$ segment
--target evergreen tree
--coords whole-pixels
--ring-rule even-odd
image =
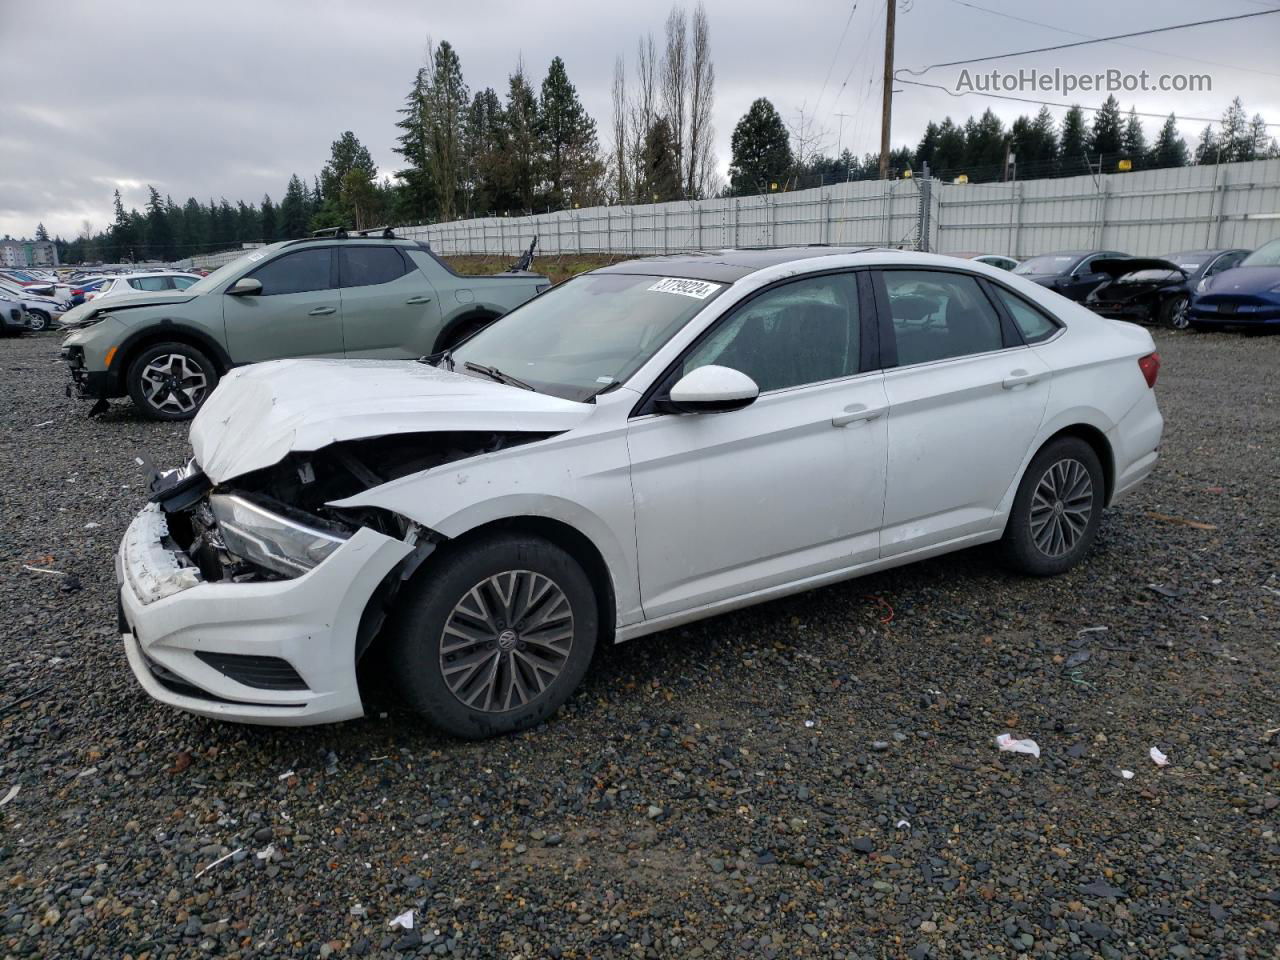
[[[119,189],[114,191],[114,218],[108,233],[106,259],[113,261],[132,261],[135,257],[135,248],[138,239],[134,221],[124,209]]]
[[[1188,163],[1188,150],[1184,139],[1179,135],[1175,115],[1171,113],[1162,126],[1150,153],[1150,164],[1155,167],[1174,167],[1183,166]]]
[[[1109,158],[1121,153],[1123,148],[1123,120],[1119,104],[1114,95],[1109,95],[1095,115],[1088,141],[1088,149],[1091,154]]]
[[[1220,148],[1221,162],[1233,162],[1252,159],[1254,148],[1253,135],[1240,98],[1236,96],[1223,114],[1216,145]]]
[[[306,235],[309,218],[307,208],[306,187],[295,173],[290,179],[283,199],[280,206],[279,219],[279,235],[281,239],[300,239]]]
[[[35,236],[35,240],[38,242],[48,242],[50,238],[48,233],[42,222],[37,225]]]
[[[250,243],[262,241],[262,227],[259,212],[254,204],[247,204],[243,201],[238,201],[236,209],[236,228],[237,240],[241,243]]]
[[[146,209],[148,244],[148,254],[150,258],[167,261],[174,259],[174,239],[170,231],[170,223],[166,216],[164,203],[155,187],[148,185],[149,196]]]
[[[507,161],[502,172],[503,193],[516,199],[519,209],[532,212],[536,187],[539,150],[537,129],[539,122],[536,96],[524,73],[523,64],[518,63],[516,70],[509,78],[505,115],[509,146]]]
[[[260,209],[262,241],[266,243],[271,243],[277,239],[278,231],[276,208],[269,195],[264,195]]]
[[[463,119],[470,99],[457,54],[447,41],[442,41],[435,51],[428,98],[429,147],[430,163],[441,220],[448,221],[456,218],[461,207],[461,180],[463,157]]]
[[[502,196],[502,160],[507,150],[507,133],[501,100],[491,87],[476,93],[467,113],[464,126],[464,189],[468,202],[468,211],[471,216],[484,216],[495,210],[501,200],[509,207],[511,198]]]
[[[1268,127],[1264,118],[1261,114],[1256,114],[1250,124],[1249,139],[1252,149],[1251,159],[1265,159],[1269,157],[1273,141],[1269,134]]]
[[[659,117],[650,128],[644,143],[642,153],[642,181],[639,187],[642,202],[662,202],[679,199],[682,194],[677,145],[670,125],[665,117]]]
[[[1143,128],[1135,108],[1132,106],[1122,132],[1121,152],[1132,161],[1133,167],[1137,169],[1146,165],[1148,149]]]
[[[931,166],[935,165],[935,156],[940,135],[938,124],[930,120],[927,125],[924,133],[914,153],[914,168],[923,170],[926,164]]]
[[[1059,143],[1054,119],[1048,107],[1042,106],[1032,124],[1032,139],[1035,146],[1033,161],[1036,165],[1032,172],[1037,176],[1047,176],[1059,159]]]
[[[1212,125],[1206,125],[1202,132],[1195,150],[1194,161],[1197,165],[1220,163],[1219,141],[1213,130]],[[1225,156],[1220,158],[1225,160]]]
[[[730,188],[733,195],[741,196],[768,192],[772,183],[784,181],[793,166],[788,132],[782,119],[771,102],[765,98],[759,98],[754,102],[735,127],[731,140]]]
[[[1073,105],[1064,116],[1060,140],[1060,176],[1071,176],[1086,174],[1090,171],[1085,153],[1089,148],[1089,138],[1082,108]]]
[[[989,107],[977,120],[971,118],[966,122],[964,131],[966,144],[965,161],[971,179],[998,179],[1002,172],[1006,145],[1006,137],[1002,123]]]
[[[195,197],[190,197],[183,206],[182,231],[179,235],[184,257],[209,250],[209,229],[207,212]]]
[[[404,183],[403,211],[411,219],[429,219],[435,210],[435,181],[430,166],[429,106],[430,74],[421,67],[417,72],[411,89],[399,111],[401,118],[395,125],[402,131],[398,136],[394,150],[404,158],[406,166],[395,174]]]
[[[555,56],[542,84],[538,107],[537,129],[543,151],[543,200],[550,209],[560,209],[577,202],[589,202],[590,197],[599,190],[599,178],[603,171],[597,153],[596,124],[583,108],[574,85],[569,81],[563,61]]]
[[[331,146],[331,155],[320,175],[318,189],[312,199],[314,205],[313,218],[319,217],[323,222],[312,226],[370,226],[370,223],[356,224],[354,201],[348,198],[348,194],[359,195],[363,212],[367,216],[373,212],[373,205],[369,198],[376,180],[377,169],[368,150],[351,131],[345,131]],[[353,171],[367,183],[368,190],[355,186],[355,180],[350,178]]]

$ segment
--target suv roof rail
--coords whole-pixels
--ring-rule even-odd
[[[337,239],[353,239],[346,227],[332,227],[312,231],[310,239],[326,238]],[[391,227],[384,227],[377,235],[383,239],[397,239]],[[366,238],[375,233],[379,228],[371,228],[357,231],[355,238]]]

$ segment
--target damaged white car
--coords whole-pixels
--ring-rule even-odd
[[[1155,465],[1163,425],[1153,390],[1160,362],[1147,331],[1101,317],[1007,271],[925,254],[827,247],[685,255],[628,262],[583,275],[525,304],[451,351],[418,361],[286,360],[240,368],[222,380],[191,426],[194,458],[184,469],[153,473],[152,500],[131,525],[118,554],[121,626],[130,665],[155,698],[205,716],[268,724],[312,724],[362,715],[361,666],[375,656],[408,703],[450,734],[477,737],[528,728],[553,712],[582,680],[597,644],[629,639],[724,611],[980,543],[999,540],[1013,565],[1036,576],[1064,572],[1088,552],[1105,507],[1142,480]]]

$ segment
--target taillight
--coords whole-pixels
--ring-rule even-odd
[[[1158,352],[1153,352],[1138,359],[1138,364],[1146,381],[1149,388],[1154,388],[1156,383],[1161,364],[1161,361]]]
[[[72,289],[72,296],[82,296],[84,293],[83,289]]]

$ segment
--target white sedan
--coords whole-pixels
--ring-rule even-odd
[[[1160,361],[1146,330],[1104,318],[1010,272],[945,257],[875,249],[798,248],[685,255],[626,262],[580,276],[525,304],[450,351],[421,361],[284,360],[238,368],[225,377],[192,424],[193,461],[152,477],[153,500],[132,523],[119,550],[120,616],[128,659],[145,690],[161,701],[205,716],[268,724],[318,724],[363,714],[356,664],[379,647],[404,698],[439,727],[462,737],[479,737],[527,728],[554,712],[581,681],[597,644],[627,640],[744,606],[994,540],[1015,568],[1032,575],[1058,574],[1085,559],[1107,507],[1150,474],[1164,427],[1153,393]]]
[[[86,292],[85,297],[86,302],[95,299],[128,293],[143,292],[162,292],[176,290],[184,290],[201,279],[199,275],[168,271],[137,272],[119,276],[98,287],[95,291]]]

